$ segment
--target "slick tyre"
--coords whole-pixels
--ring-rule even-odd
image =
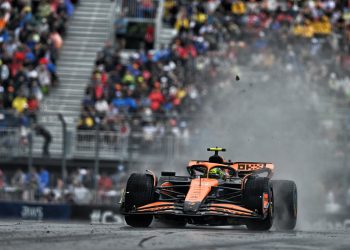
[[[246,183],[243,193],[243,203],[249,210],[257,211],[260,215],[264,215],[263,201],[263,197],[264,193],[268,195],[268,200],[269,204],[263,220],[251,220],[246,223],[247,229],[252,230],[263,231],[268,230],[272,227],[274,214],[274,195],[272,186],[270,182],[269,178],[263,177],[257,177],[255,178],[249,178]]]
[[[137,174],[133,173],[129,178],[127,182],[125,196],[125,203],[124,201],[125,212],[130,212],[134,209],[141,206],[148,204],[154,201],[154,181],[152,175],[142,174]],[[152,215],[126,215],[125,220],[127,224],[133,227],[148,227],[152,223],[153,217]]]
[[[292,230],[296,227],[298,209],[297,206],[297,188],[296,184],[292,181],[286,180],[272,180],[273,187],[275,191],[275,195],[276,225],[277,229],[284,230]]]

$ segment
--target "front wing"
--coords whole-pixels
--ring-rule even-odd
[[[123,213],[126,215],[137,214],[165,215],[169,215],[186,216],[192,217],[193,216],[222,216],[236,218],[240,218],[263,219],[263,216],[253,211],[237,205],[222,203],[215,203],[203,204],[199,207],[198,211],[189,213],[184,212],[184,203],[166,202],[158,201],[142,206],[133,209],[132,211]]]

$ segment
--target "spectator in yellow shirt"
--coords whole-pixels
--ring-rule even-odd
[[[12,107],[19,113],[22,113],[28,106],[27,102],[27,98],[26,97],[22,95],[18,95],[13,101],[12,103]]]
[[[178,16],[177,20],[175,24],[175,28],[180,32],[178,33],[187,32],[189,31],[190,22],[188,17],[187,16],[186,12],[181,12],[183,13],[179,13],[179,18]]]
[[[327,36],[331,34],[332,30],[331,24],[330,23],[328,17],[324,16],[318,20],[315,20],[312,24],[314,31],[315,35],[320,36]]]
[[[246,13],[246,7],[244,3],[245,2],[238,0],[240,1],[234,1],[236,2],[232,3],[231,8],[232,13],[236,15],[242,15]]]

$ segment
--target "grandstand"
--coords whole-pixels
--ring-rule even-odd
[[[12,167],[50,166],[57,175],[61,166],[67,166],[73,176],[87,176],[85,169],[94,178],[90,167],[95,167],[95,174],[99,173],[98,168],[112,172],[122,163],[127,166],[134,162],[158,163],[184,157],[191,145],[196,145],[205,132],[199,130],[197,124],[204,123],[215,111],[216,100],[210,100],[209,95],[228,98],[224,95],[236,75],[244,76],[244,83],[257,82],[275,78],[288,82],[301,81],[315,94],[328,101],[319,104],[316,108],[324,110],[326,122],[337,120],[338,127],[325,131],[326,140],[330,141],[342,135],[342,128],[347,125],[344,117],[349,101],[349,72],[350,7],[348,1],[243,1],[219,0],[197,1],[147,0],[81,1],[75,6],[69,0],[63,5],[58,1],[43,1],[37,6],[13,6],[7,1],[1,1],[2,24],[0,38],[7,53],[1,54],[1,85],[0,154],[2,165],[13,173]],[[42,152],[46,141],[49,145],[49,152]],[[72,171],[83,166],[84,171]],[[347,147],[347,141],[341,143]],[[36,26],[32,22],[41,23]]]

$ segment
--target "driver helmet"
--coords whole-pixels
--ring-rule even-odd
[[[222,157],[217,154],[215,154],[209,157],[209,162],[218,163],[223,163],[224,161],[223,157]]]
[[[219,179],[224,179],[225,175],[226,175],[224,171],[221,169],[217,167],[212,168],[209,172],[209,178],[217,178],[218,175],[221,178]]]

